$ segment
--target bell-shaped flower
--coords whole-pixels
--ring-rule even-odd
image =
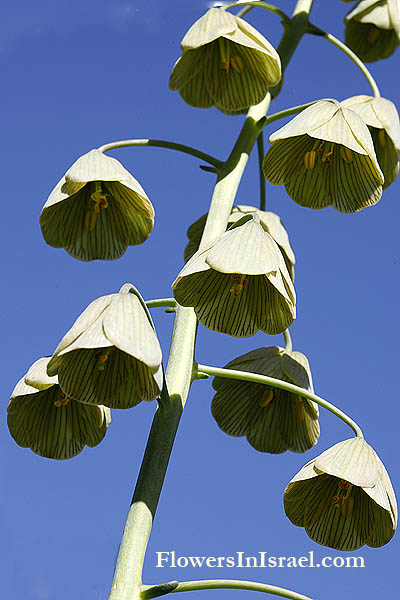
[[[265,96],[269,87],[278,83],[281,76],[281,65],[279,55],[273,47],[257,30],[244,20],[220,8],[212,8],[193,24],[182,40],[181,45],[183,53],[176,63],[170,77],[169,86],[172,91],[178,90],[183,100],[192,106],[203,108],[216,107],[224,112],[237,112],[259,103]]]
[[[372,137],[378,162],[384,175],[384,182],[383,189],[387,188],[396,179],[399,169],[398,155],[400,152],[400,127],[399,116],[396,107],[391,101],[381,97],[373,97],[365,95],[359,95],[345,100],[340,104],[358,113],[368,127]]]
[[[238,337],[247,337],[253,335],[260,329],[266,333],[273,334],[281,333],[290,326],[295,317],[295,291],[280,250],[270,235],[264,230],[256,213],[244,217],[204,249],[196,252],[183,268],[172,286],[174,296],[180,305],[193,307],[200,323],[211,330]]]
[[[395,50],[400,42],[400,9],[398,0],[361,0],[347,15],[345,18],[346,27],[345,32],[345,43],[365,62],[372,62],[389,57]]]
[[[364,439],[358,437],[343,441],[328,449],[315,459],[306,464],[289,483],[284,492],[284,505],[286,514],[293,524],[304,528],[311,539],[318,543],[338,550],[349,551],[355,550],[366,544],[371,547],[379,547],[385,545],[393,536],[397,523],[397,505],[391,482],[383,464],[371,446],[366,443]]]
[[[75,401],[64,394],[58,384],[57,377],[49,377],[45,371],[50,357],[40,359],[33,364],[25,375],[17,384],[12,394],[8,409],[8,425],[10,433],[19,446],[30,449],[41,456],[60,460],[74,457],[81,452],[85,445],[93,447],[99,444],[105,436],[110,420],[110,410],[103,406],[88,406]]]
[[[290,244],[287,232],[279,216],[272,212],[268,211],[262,211],[254,207],[245,205],[233,206],[228,222],[228,226],[233,224],[245,215],[251,213],[257,213],[260,219],[260,223],[264,230],[271,235],[281,251],[287,268],[293,282],[294,280],[294,272],[295,256],[292,248]],[[188,228],[187,233],[189,241],[184,250],[184,257],[186,263],[198,249],[204,229],[208,214],[205,214],[196,221]]]
[[[152,231],[154,220],[154,209],[145,192],[136,179],[115,159],[95,149],[79,158],[71,167],[52,191],[40,214],[40,223],[45,241],[51,246],[64,249],[75,258],[84,261],[88,261],[96,259],[113,260],[123,255],[128,246],[141,244],[146,240]]]
[[[236,437],[245,436],[252,447],[261,452],[280,453],[289,450],[296,452],[305,452],[316,444],[319,436],[318,405],[294,393],[259,383],[229,379],[216,376],[213,381],[213,387],[217,392],[212,401],[211,409],[218,426],[226,433]],[[226,365],[225,368],[261,374],[289,382],[313,392],[312,380],[308,360],[302,353],[294,351],[290,352],[278,347],[266,347],[251,351],[235,359]]]
[[[372,138],[367,126],[358,114],[334,100],[320,100],[304,110],[287,124],[270,136],[271,146],[264,157],[263,166],[264,175],[269,182],[275,185],[284,184],[288,195],[300,205],[314,209],[321,209],[330,205],[340,212],[351,213],[377,203],[381,196],[384,179],[375,154]]]
[[[79,317],[57,347],[49,363],[47,371],[50,376],[58,374],[59,385],[66,395],[83,403],[107,406],[111,408],[130,408],[138,404],[143,400],[152,401],[159,395],[163,384],[162,359],[161,348],[143,300],[131,284],[125,284],[118,293],[100,297],[91,303]]]

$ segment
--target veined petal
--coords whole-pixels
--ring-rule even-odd
[[[162,360],[161,348],[155,333],[139,300],[136,295],[128,293],[123,294],[117,294],[110,305],[103,319],[103,326],[104,334],[110,342],[122,351],[132,356],[145,364],[152,369],[158,369]]]
[[[269,139],[269,143],[296,136],[301,136],[305,134],[310,134],[310,131],[317,128],[330,121],[338,110],[339,106],[339,102],[333,99],[321,100],[308,107],[302,111],[288,123],[271,135]]]
[[[27,385],[35,388],[38,390],[44,390],[58,383],[57,376],[49,377],[46,370],[50,359],[50,357],[44,357],[39,359],[34,363],[33,363],[24,377],[24,380]]]
[[[96,181],[119,181],[123,179],[128,179],[132,177],[129,172],[125,169],[119,161],[111,157],[104,154],[96,149],[94,149],[86,154],[78,158],[66,173],[65,178],[66,182],[76,183]]]
[[[212,8],[193,24],[187,32],[182,40],[181,45],[182,50],[187,50],[200,47],[217,39],[225,34],[232,33],[238,28],[236,17],[227,11],[216,8]]]
[[[319,471],[347,481],[356,486],[361,486],[364,488],[371,488],[376,485],[378,477],[378,467],[376,458],[376,454],[372,448],[367,444],[363,438],[356,437],[338,443],[321,454],[315,461],[315,468]]]
[[[205,68],[210,54],[208,48],[201,47],[197,49],[185,51],[182,55],[176,62],[171,73],[169,81],[169,88],[173,91],[180,90],[185,86],[194,78],[203,77]]]

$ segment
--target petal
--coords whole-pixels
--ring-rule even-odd
[[[44,390],[58,383],[57,376],[49,377],[47,374],[47,366],[50,360],[50,357],[45,357],[37,360],[29,369],[24,378],[25,383],[29,386],[36,388],[38,390]]]
[[[186,50],[200,47],[213,41],[225,34],[234,32],[238,27],[235,16],[227,11],[216,8],[212,8],[192,25],[185,35],[181,43],[182,50]]]
[[[317,470],[339,478],[349,482],[356,486],[361,486],[365,488],[371,488],[376,485],[378,477],[378,467],[376,454],[372,447],[367,444],[363,438],[356,437],[338,443],[318,456],[315,462],[315,467]]]
[[[119,181],[127,177],[131,177],[129,173],[118,160],[108,156],[96,149],[94,149],[77,159],[67,172],[65,176],[66,182],[78,183],[96,181]]]
[[[306,153],[312,150],[316,141],[307,135],[302,136],[279,140],[273,143],[264,157],[262,166],[264,175],[269,182],[274,185],[280,185],[288,182],[301,172],[302,179],[306,175],[314,177],[315,165],[313,169],[305,169],[304,160]]]
[[[329,122],[338,110],[340,104],[332,98],[328,100],[321,100],[316,102],[302,111],[288,123],[271,135],[269,139],[270,143],[283,139],[310,134],[311,130],[316,129],[324,124]]]
[[[283,351],[281,359],[283,372],[287,378],[287,380],[298,386],[305,388],[306,390],[313,391],[311,372],[308,360],[306,356],[300,352],[292,351],[294,352]]]

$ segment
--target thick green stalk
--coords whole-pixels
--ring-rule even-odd
[[[286,381],[263,375],[244,371],[221,368],[198,364],[197,369],[201,379],[203,374],[221,377],[241,380],[264,384],[284,390],[298,395],[302,397],[315,402],[339,418],[349,426],[353,430],[357,437],[364,437],[361,429],[355,421],[334,405],[326,400],[301,387]]]
[[[164,388],[159,407],[156,412],[126,523],[122,539],[109,600],[138,600],[140,596],[142,571],[145,553],[153,521],[176,432],[193,376],[194,350],[197,322],[194,310],[190,308],[177,307],[166,375],[168,391]],[[200,247],[205,245],[225,230],[238,187],[253,146],[263,126],[270,101],[269,93],[259,105],[250,108],[245,122],[233,149],[227,161],[221,165],[218,160],[217,171],[217,179]],[[302,14],[297,15],[297,5],[312,7],[313,0],[298,0],[292,22],[295,26],[292,32],[290,27],[285,30],[282,41],[284,47],[289,49],[290,55],[284,57],[284,65],[288,63],[295,47],[284,39],[288,36],[296,35],[296,46],[305,30],[304,26],[300,30],[296,23],[300,17],[302,23],[307,23]],[[111,144],[101,147],[102,152],[111,148]],[[131,145],[118,142],[112,146]]]

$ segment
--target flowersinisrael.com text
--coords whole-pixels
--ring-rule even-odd
[[[363,556],[324,556],[319,559],[315,558],[313,551],[309,551],[307,555],[297,556],[274,556],[262,551],[258,552],[254,555],[246,555],[245,552],[238,551],[229,556],[189,556],[177,555],[176,551],[171,551],[162,551],[156,552],[156,567],[163,568],[182,568],[191,567],[222,568],[226,567],[231,568],[263,568],[286,567],[291,568],[295,567],[306,568],[331,567],[340,568],[344,567],[351,568],[364,568],[366,563]]]

